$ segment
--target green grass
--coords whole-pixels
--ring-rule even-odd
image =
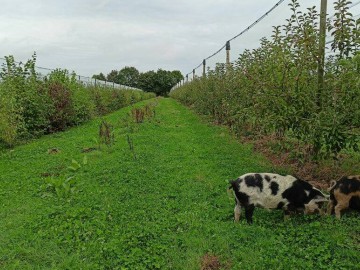
[[[205,254],[214,255],[219,259],[223,269],[360,269],[360,220],[357,213],[347,215],[339,221],[331,217],[307,216],[296,216],[284,222],[281,212],[256,209],[254,215],[254,225],[248,226],[243,219],[238,225],[233,223],[234,200],[227,193],[227,181],[247,172],[275,171],[264,158],[253,152],[250,145],[242,145],[232,138],[224,128],[212,126],[172,99],[160,99],[155,109],[155,116],[139,124],[130,124],[131,130],[123,124],[129,122],[127,115],[132,108],[126,108],[102,118],[113,125],[115,141],[112,146],[101,145],[100,149],[82,154],[84,148],[97,147],[100,119],[94,120],[80,127],[45,137],[14,149],[0,152],[0,269],[200,269],[202,258]],[[46,185],[50,178],[63,182],[73,176],[75,191],[64,191],[59,197],[54,190],[54,185]],[[76,170],[69,170],[74,159],[82,166]],[[130,151],[127,139],[127,134],[133,140],[134,151]],[[151,100],[138,103],[137,108],[156,101]],[[57,148],[60,152],[49,154],[48,149]],[[84,155],[87,159],[84,165]]]

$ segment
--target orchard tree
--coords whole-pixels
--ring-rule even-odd
[[[105,75],[102,73],[101,73],[97,75],[93,75],[92,78],[94,79],[101,80],[105,81],[106,79]]]
[[[162,69],[158,69],[157,72],[153,71],[150,71],[140,74],[139,83],[139,88],[145,91],[149,92],[153,92],[157,95],[167,96],[173,86],[177,84],[183,77],[180,71],[167,71]]]
[[[118,80],[120,84],[133,87],[138,87],[138,83],[140,74],[138,70],[134,67],[123,67],[118,73]]]
[[[154,87],[155,89],[156,76],[156,72],[152,71],[148,71],[144,73],[141,73],[139,77],[138,88],[139,88],[147,92],[153,92]]]
[[[112,70],[107,76],[107,81],[113,82],[115,83],[119,83],[119,72],[116,70]]]
[[[102,72],[98,75],[95,75],[92,77],[101,80],[106,80],[120,84],[124,85],[138,88],[143,90],[147,92],[153,92],[157,95],[167,96],[173,86],[175,85],[184,78],[180,71],[176,70],[174,71],[170,71],[159,69],[156,72],[152,70],[147,72],[141,73],[134,67],[124,67],[119,71],[113,70],[107,75],[106,79]]]

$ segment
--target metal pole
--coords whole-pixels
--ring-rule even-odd
[[[228,68],[230,65],[230,41],[227,41],[226,44],[226,62]]]
[[[321,99],[322,93],[324,89],[324,65],[325,60],[326,32],[326,22],[327,4],[327,0],[321,0],[320,17],[319,44],[319,48],[318,69],[318,86],[317,99],[316,101],[319,108],[321,107]]]
[[[203,63],[203,77],[207,76],[206,75],[206,61],[204,58]]]

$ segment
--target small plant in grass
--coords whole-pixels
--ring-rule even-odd
[[[146,120],[144,119],[150,119],[154,117],[155,115],[155,105],[151,104],[148,104],[143,107],[137,108],[133,108],[131,111],[132,118],[134,119],[135,123],[142,123]]]
[[[145,115],[144,110],[141,108],[133,108],[131,112],[133,118],[136,123],[142,123],[144,121]]]
[[[132,154],[134,159],[137,160],[137,156],[135,152],[134,145],[133,141],[129,134],[127,134],[127,140],[129,147],[130,150]]]
[[[72,194],[75,192],[75,188],[76,180],[74,176],[66,177],[53,177],[53,176],[49,178],[45,178],[46,185],[47,186],[43,187],[46,191],[54,193],[59,197],[63,198],[67,198]]]
[[[73,158],[71,166],[68,167],[68,169],[74,172],[78,171],[82,166],[81,164],[74,159]],[[82,163],[83,165],[87,165],[87,156],[84,156]]]
[[[62,176],[58,176],[56,177],[52,175],[51,177],[46,177],[45,179],[45,183],[41,188],[45,191],[56,194],[58,198],[68,198],[76,191],[76,187],[75,186],[77,182],[76,178],[74,174],[76,172],[80,170],[83,166],[87,164],[87,156],[84,156],[82,163],[82,164],[73,159],[71,164],[68,168],[72,173],[72,175]]]
[[[144,113],[145,117],[149,119],[150,118],[156,117],[155,116],[155,106],[152,104],[147,104],[144,108]]]
[[[114,137],[113,126],[109,123],[104,120],[103,120],[100,125],[99,130],[99,139],[100,143],[103,143],[109,147],[113,145],[114,143]],[[100,144],[99,145],[100,147]]]
[[[126,116],[119,121],[119,126],[121,130],[120,132],[121,134],[126,133],[136,133],[134,132],[138,131],[138,126],[133,119],[130,114],[127,114]]]

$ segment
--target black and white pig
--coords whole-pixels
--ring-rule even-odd
[[[230,181],[231,186],[228,188],[233,189],[235,197],[235,206],[234,213],[236,222],[239,221],[241,212],[241,207],[245,207],[245,216],[248,223],[252,223],[252,218],[255,207],[260,207],[268,209],[283,209],[286,217],[291,213],[289,212],[302,211],[306,214],[318,213],[322,214],[322,204],[328,201],[327,196],[307,182],[290,175],[283,176],[278,174],[266,173],[249,173],[241,176],[238,179]]]

